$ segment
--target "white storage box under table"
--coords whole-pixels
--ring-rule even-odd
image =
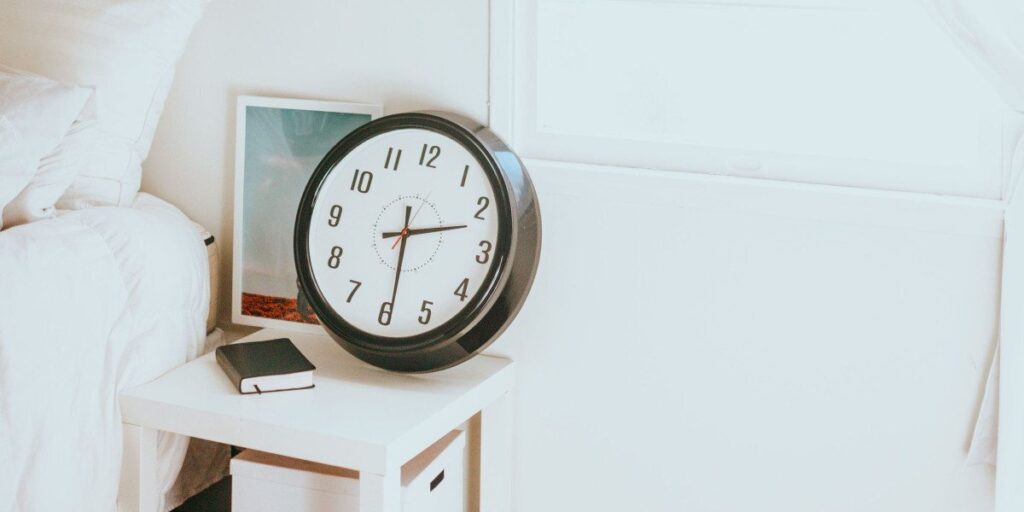
[[[308,512],[357,512],[359,505],[359,475],[357,471],[246,449],[231,460],[232,488],[232,512],[274,512],[285,511]],[[464,479],[465,435],[462,431],[453,431],[404,465],[401,472],[403,512],[464,512],[466,503]]]
[[[265,330],[238,341],[254,341],[288,337],[316,367],[313,389],[241,396],[224,374],[211,353],[175,369],[152,382],[123,392],[119,399],[126,435],[126,452],[120,510],[158,512],[161,502],[156,460],[158,432],[170,432],[352,470],[358,473],[358,512],[400,512],[402,508],[402,467],[454,430],[468,424],[466,440],[474,473],[469,479],[478,490],[470,504],[485,512],[509,511],[511,495],[510,475],[512,414],[509,393],[514,383],[514,362],[501,358],[480,355],[454,368],[430,374],[396,374],[372,367],[354,358],[325,335]]]

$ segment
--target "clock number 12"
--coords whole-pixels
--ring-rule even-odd
[[[431,168],[436,168],[434,161],[440,156],[441,150],[439,146],[429,146],[425,143],[422,147],[421,153],[419,161],[419,165]]]

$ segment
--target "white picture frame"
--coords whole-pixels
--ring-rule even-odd
[[[237,325],[284,329],[296,332],[323,333],[322,328],[300,300],[297,285],[289,287],[289,280],[295,280],[294,260],[291,250],[294,221],[299,199],[309,177],[326,152],[351,130],[383,115],[382,105],[374,104],[251,96],[239,96],[237,100],[236,127],[232,278],[232,322]]]

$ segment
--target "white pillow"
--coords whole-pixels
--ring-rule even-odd
[[[200,17],[208,0],[0,0],[0,62],[50,77],[63,82],[95,87],[99,134],[91,145],[94,152],[87,166],[61,199],[59,208],[78,208],[95,205],[126,205],[132,203],[141,181],[141,162],[146,158],[173,76],[176,63],[183,51],[191,30]]]
[[[4,210],[7,204],[17,197],[36,175],[42,158],[54,151],[64,138],[75,120],[79,117],[91,95],[91,89],[66,85],[42,77],[0,68],[0,210]],[[0,228],[4,224],[0,218]]]
[[[0,207],[5,205],[14,198],[31,178],[31,161],[24,156],[20,132],[15,128],[13,124],[7,117],[0,115]],[[4,226],[0,218],[0,230]]]
[[[42,158],[35,174],[24,188],[7,206],[2,208],[2,225],[9,228],[18,225],[53,217],[56,213],[55,205],[92,159],[98,134],[98,124],[95,117],[95,110],[90,101],[57,147],[47,155]]]

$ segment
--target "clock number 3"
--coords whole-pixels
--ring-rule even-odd
[[[477,255],[475,258],[476,261],[481,264],[486,264],[489,260],[490,256],[490,252],[493,247],[490,242],[485,240],[486,241],[482,241],[478,244],[482,249],[482,253]]]

